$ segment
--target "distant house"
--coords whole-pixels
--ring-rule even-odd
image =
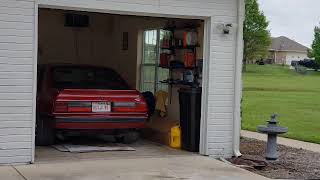
[[[307,58],[308,50],[309,48],[299,43],[284,36],[281,36],[276,38],[272,38],[272,44],[269,50],[269,55],[268,59],[273,63],[278,64],[282,64],[291,65],[292,60],[293,61],[302,60]]]

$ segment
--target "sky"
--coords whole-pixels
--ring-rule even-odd
[[[272,37],[285,36],[298,42],[310,48],[313,40],[313,31],[315,26],[319,25],[320,19],[320,0],[258,0],[260,5],[260,9],[263,11],[267,18],[270,23],[269,25],[269,29],[271,32]]]

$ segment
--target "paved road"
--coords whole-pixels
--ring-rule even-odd
[[[186,156],[184,157],[147,158],[129,159],[84,161],[72,162],[45,163],[29,165],[11,166],[4,166],[0,167],[0,179],[7,180],[107,180],[146,180],[181,179],[208,180],[263,180],[268,179],[252,173],[248,171],[223,163],[210,157],[198,156]]]

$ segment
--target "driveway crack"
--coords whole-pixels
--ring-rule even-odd
[[[24,180],[28,180],[15,166],[11,166]]]

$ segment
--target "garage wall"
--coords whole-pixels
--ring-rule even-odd
[[[143,30],[148,29],[163,27],[167,21],[159,18],[146,18],[131,16],[113,16],[114,25],[112,33],[113,40],[112,38],[113,46],[113,58],[116,63],[115,63],[119,72],[128,82],[132,87],[139,87],[140,65],[142,58],[138,53],[142,53],[142,34]],[[128,50],[122,50],[122,32],[128,32],[129,37],[128,44],[129,42]]]
[[[239,121],[240,117],[238,115],[234,116],[235,84],[235,71],[241,67],[235,67],[235,61],[237,56],[237,52],[241,52],[242,47],[236,47],[237,39],[237,5],[239,1],[244,8],[243,0],[119,0],[37,0],[40,4],[53,7],[66,8],[68,6],[78,10],[93,9],[97,11],[109,12],[120,11],[124,13],[134,11],[141,15],[152,15],[202,16],[204,17],[211,16],[211,23],[210,46],[206,49],[210,51],[210,65],[206,69],[209,73],[209,77],[207,82],[205,82],[208,87],[207,96],[207,107],[204,107],[205,117],[207,123],[205,127],[207,136],[201,139],[208,147],[201,152],[208,155],[229,157],[233,155],[233,128],[234,118]],[[33,156],[32,151],[32,121],[35,104],[31,103],[35,95],[32,91],[33,87],[33,46],[36,42],[34,39],[34,3],[36,0],[0,0],[0,116],[0,163],[7,163],[28,162],[32,161]],[[234,23],[234,27],[230,35],[222,35],[221,24]],[[243,9],[240,14],[243,20]],[[242,30],[239,29],[241,35]]]
[[[39,14],[38,30],[39,34],[38,38],[39,46],[39,54],[38,59],[39,64],[54,63],[63,63],[88,64],[109,67],[114,69],[121,74],[131,87],[135,88],[137,83],[137,66],[138,68],[137,48],[139,41],[138,36],[139,32],[146,28],[150,28],[163,27],[166,21],[162,19],[136,17],[132,16],[121,16],[98,13],[75,12],[78,14],[89,15],[90,27],[80,28],[65,27],[65,13],[75,13],[70,11],[47,9],[40,9]],[[128,50],[122,50],[122,32],[129,32],[129,46]]]
[[[89,27],[82,28],[66,27],[64,26],[65,20],[65,14],[67,11],[44,9],[39,10],[38,31],[39,33],[38,37],[39,45],[39,64],[48,63],[68,63],[87,64],[107,66],[111,66],[115,63],[111,56],[112,50],[112,33],[113,25],[112,16],[95,13],[81,13],[79,14],[89,15],[90,23]]]
[[[11,163],[30,162],[32,159],[32,127],[33,111],[32,107],[33,93],[33,58],[34,6],[34,1],[24,1],[0,0],[0,163]]]

